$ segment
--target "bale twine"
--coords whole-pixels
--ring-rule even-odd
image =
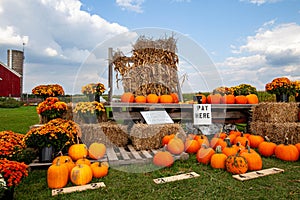
[[[279,144],[283,143],[286,137],[288,137],[291,144],[295,144],[300,142],[300,123],[294,122],[279,123],[277,122],[268,122],[256,121],[250,123],[250,127],[251,133],[263,136],[268,136],[271,141],[277,144]]]
[[[287,122],[297,122],[298,120],[298,113],[299,107],[298,109],[298,104],[294,102],[287,103],[279,102],[263,102],[253,107],[253,111],[252,118],[253,121],[270,122],[284,123]]]
[[[109,147],[113,146],[113,145],[125,147],[128,143],[128,136],[126,133],[127,129],[127,125],[122,125],[110,122],[102,122],[104,123],[92,124],[80,124],[80,127],[82,132],[82,136],[81,138],[82,142],[89,146],[91,143],[96,142],[102,143]]]
[[[185,133],[180,124],[175,124],[155,125],[151,125],[139,123],[135,124],[134,124],[130,132],[130,138],[132,142],[133,147],[137,150],[142,150],[157,149],[161,147],[162,141],[161,143],[162,138],[166,135],[173,134],[173,133],[178,135],[178,137],[182,139],[185,138]]]

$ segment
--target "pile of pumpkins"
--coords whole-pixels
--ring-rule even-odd
[[[228,132],[221,132],[217,134],[210,140],[204,135],[188,134],[184,141],[173,134],[162,137],[162,146],[164,146],[164,150],[158,152],[153,156],[153,164],[162,167],[169,167],[173,165],[174,161],[174,155],[179,155],[183,153],[196,154],[196,160],[200,163],[207,165],[211,165],[212,168],[219,169],[223,169],[233,174],[242,174],[248,171],[262,170],[263,165],[261,156],[268,157],[274,156],[279,159],[286,161],[298,161],[300,152],[300,143],[294,144],[288,144],[288,137],[284,143],[278,145],[270,141],[267,137],[263,138],[262,136],[245,133],[236,130],[232,130]]]
[[[177,94],[176,93],[164,94],[163,95],[151,94],[145,95],[147,96],[139,95],[135,96],[132,92],[126,92],[121,95],[121,102],[126,103],[186,103],[191,104],[198,103],[197,101],[191,100],[184,102],[179,102],[179,99]],[[258,104],[259,102],[258,98],[256,94],[242,95],[240,95],[236,96],[232,94],[224,95],[218,94],[210,94],[206,96],[203,94],[198,94],[195,96],[201,96],[202,98],[202,104],[254,104]]]
[[[100,162],[96,161],[92,163],[87,157],[96,160],[103,158],[106,152],[106,147],[104,144],[95,142],[90,145],[89,148],[84,144],[77,143],[72,145],[68,150],[68,155],[61,155],[57,157],[52,161],[52,165],[48,168],[47,173],[47,181],[48,187],[52,189],[56,189],[65,187],[70,180],[74,185],[83,185],[87,184],[91,182],[93,178],[102,178],[108,174],[109,164],[106,162]]]

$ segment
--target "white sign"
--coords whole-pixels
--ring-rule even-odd
[[[193,119],[194,125],[205,125],[212,124],[211,108],[211,104],[193,104]]]
[[[139,113],[141,113],[147,124],[159,124],[174,123],[173,121],[166,111],[142,111]]]

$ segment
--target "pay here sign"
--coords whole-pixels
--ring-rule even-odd
[[[205,125],[212,124],[211,108],[211,104],[193,104],[193,121],[194,125]]]

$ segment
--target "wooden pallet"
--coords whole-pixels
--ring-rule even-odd
[[[138,151],[134,149],[133,145],[128,145],[126,148],[122,147],[107,147],[106,152],[106,153],[102,159],[96,160],[89,160],[92,162],[100,161],[101,162],[105,161],[109,162],[109,164],[113,166],[118,165],[116,166],[122,165],[135,164],[139,164],[148,163],[152,162],[153,157],[156,153],[158,150],[153,149],[151,150],[142,150]],[[28,166],[33,167],[47,167],[51,165],[51,163],[39,163],[38,159],[36,159]],[[175,156],[174,155],[175,159],[177,159],[181,156]]]
[[[233,175],[233,179],[234,178],[241,181],[248,180],[261,177],[273,174],[281,173],[285,171],[284,170],[279,168],[267,168],[269,169],[265,169],[257,171],[250,172],[242,174]]]

